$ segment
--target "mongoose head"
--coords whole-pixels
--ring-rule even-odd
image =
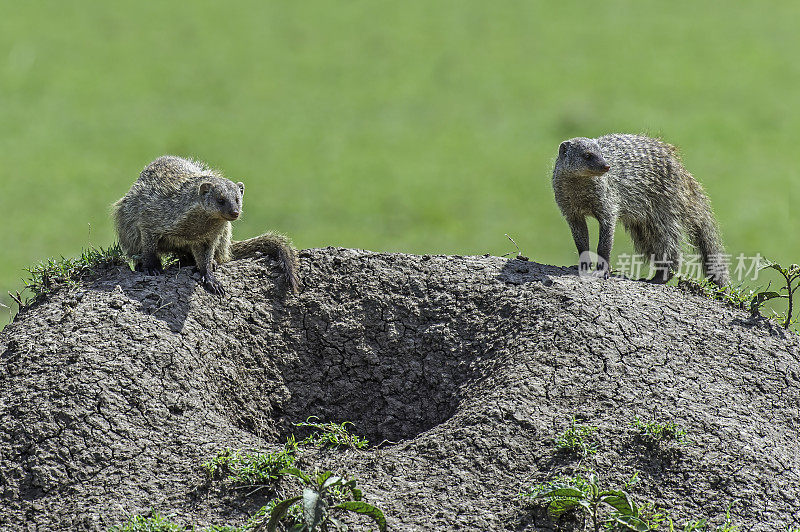
[[[235,183],[227,179],[210,177],[199,185],[199,193],[202,199],[203,204],[208,211],[213,213],[228,221],[236,220],[241,215],[244,186],[242,182]]]
[[[601,175],[609,171],[610,167],[603,155],[597,142],[593,139],[578,137],[562,142],[559,148],[559,155],[556,163],[556,167],[572,175],[587,177],[593,177]]]

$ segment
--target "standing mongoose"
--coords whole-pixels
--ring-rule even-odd
[[[135,269],[150,275],[162,274],[161,254],[173,253],[183,263],[194,263],[200,274],[203,285],[213,294],[224,295],[224,289],[213,273],[217,265],[259,251],[276,257],[281,263],[291,290],[298,292],[297,256],[287,237],[274,233],[269,233],[241,242],[231,242],[231,222],[241,215],[244,184],[227,179],[201,162],[167,155],[158,158],[146,167],[126,195],[112,205],[112,210],[119,241],[123,250],[135,263]]]
[[[682,165],[676,148],[660,140],[638,135],[612,134],[594,139],[578,137],[561,143],[553,174],[553,185],[556,201],[570,228],[579,254],[589,251],[589,239],[585,216],[592,216],[599,221],[599,240],[597,253],[607,264],[598,266],[607,277],[616,221],[620,220],[630,235],[637,253],[658,262],[659,272],[649,281],[665,284],[679,267],[684,233],[700,253],[704,273],[720,287],[729,283],[727,262],[723,259],[724,250],[709,201],[701,186]]]

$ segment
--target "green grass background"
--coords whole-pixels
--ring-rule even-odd
[[[576,256],[569,232],[554,203],[549,175],[560,140],[617,131],[654,133],[681,147],[686,165],[708,189],[730,253],[761,254],[785,263],[799,262],[800,136],[800,3],[788,1],[750,3],[621,1],[334,1],[261,2],[36,2],[7,4],[0,19],[0,181],[0,290],[19,289],[24,267],[47,257],[78,254],[82,247],[114,242],[107,206],[125,193],[144,165],[164,152],[201,158],[247,186],[244,218],[233,225],[240,239],[274,228],[288,233],[299,247],[340,246],[419,253],[502,254],[513,249],[503,233],[514,236],[525,254],[544,263],[573,264]],[[615,254],[632,250],[620,230]]]

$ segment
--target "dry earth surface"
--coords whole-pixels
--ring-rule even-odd
[[[666,287],[613,278],[603,282],[582,282],[574,270],[497,257],[418,256],[329,248],[301,252],[304,289],[298,297],[287,294],[275,263],[262,257],[225,264],[219,271],[229,295],[219,299],[200,288],[187,267],[154,279],[118,266],[100,269],[76,286],[62,286],[26,309],[0,335],[0,529],[5,530],[103,530],[154,508],[185,525],[241,524],[268,496],[208,483],[198,465],[225,447],[277,450],[296,423],[313,414],[326,421],[349,421],[374,444],[369,450],[307,452],[303,467],[329,468],[359,478],[367,501],[384,509],[391,530],[553,530],[543,510],[517,496],[527,486],[576,469],[578,459],[556,451],[553,441],[574,416],[598,428],[598,454],[582,461],[610,482],[620,483],[640,470],[635,496],[669,508],[678,519],[706,517],[719,524],[729,503],[734,521],[747,531],[773,531],[800,526],[800,342],[794,334],[713,301]],[[639,444],[629,423],[634,417],[672,419],[687,428],[692,444],[663,450]]]

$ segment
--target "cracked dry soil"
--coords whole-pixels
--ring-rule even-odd
[[[114,266],[97,272],[74,287],[62,287],[24,311],[0,335],[0,530],[101,530],[154,508],[183,524],[241,524],[265,499],[206,485],[198,465],[226,446],[275,451],[296,423],[313,414],[326,421],[353,421],[356,432],[381,445],[365,451],[310,452],[305,464],[357,476],[368,501],[383,508],[392,530],[553,530],[544,512],[517,497],[523,488],[574,467],[577,461],[554,451],[553,440],[574,415],[599,428],[598,454],[587,462],[604,478],[618,483],[640,470],[636,496],[670,508],[678,519],[712,516],[717,524],[731,502],[733,519],[747,531],[773,531],[800,525],[800,343],[797,336],[720,304],[670,288],[614,278],[604,282],[582,282],[571,269],[495,257],[418,256],[329,248],[301,252],[304,291],[298,296],[287,295],[274,262],[256,258],[225,264],[219,274],[229,293],[223,300],[205,292],[184,268],[154,279]],[[693,443],[664,453],[637,444],[628,423],[635,417],[673,419],[686,428]]]

